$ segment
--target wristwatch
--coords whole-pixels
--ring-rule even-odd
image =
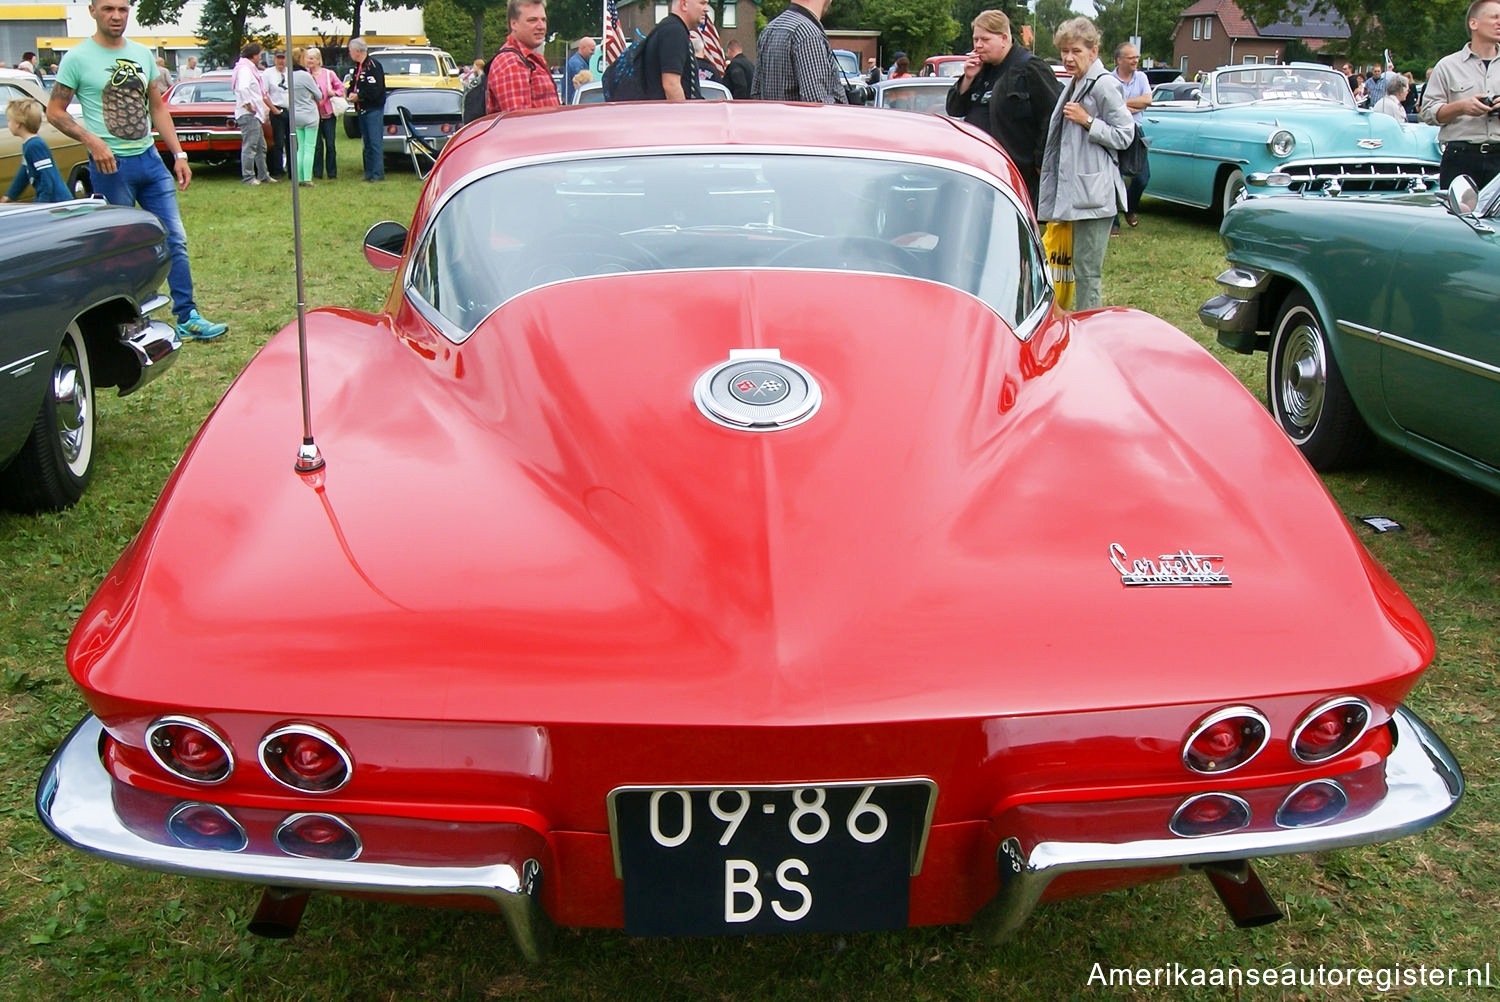
[[[178,151],[175,156],[175,158],[180,160],[184,160],[188,159],[188,154],[184,151]]]

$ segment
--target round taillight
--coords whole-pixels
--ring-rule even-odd
[[[1184,743],[1182,756],[1184,764],[1193,771],[1206,774],[1221,774],[1240,767],[1250,761],[1266,746],[1269,730],[1266,718],[1252,707],[1234,706],[1215,711],[1196,725]]]
[[[260,748],[260,760],[267,774],[281,784],[297,791],[318,794],[333,792],[347,783],[352,771],[351,759],[335,737],[322,729],[308,725],[299,724],[282,727],[272,731],[263,739]]]
[[[1348,795],[1337,782],[1330,780],[1316,780],[1302,785],[1291,792],[1278,808],[1275,819],[1277,825],[1284,828],[1299,828],[1320,825],[1340,815],[1348,805]]]
[[[1339,697],[1316,706],[1305,715],[1293,731],[1291,750],[1294,757],[1299,761],[1308,764],[1323,762],[1347,750],[1364,734],[1371,718],[1370,708],[1363,700],[1356,697]]]
[[[1236,831],[1250,825],[1251,811],[1248,804],[1241,798],[1226,793],[1208,793],[1191,797],[1179,806],[1168,825],[1170,831],[1178,836],[1190,838],[1221,834]]]
[[[384,132],[388,135],[397,135],[397,126],[393,125],[387,125]]]
[[[351,826],[340,818],[329,814],[299,813],[287,817],[278,827],[274,835],[275,842],[283,851],[291,855],[308,858],[339,860],[352,860],[360,854],[363,845]]]
[[[185,802],[176,806],[167,817],[166,826],[168,833],[180,844],[188,848],[232,852],[242,851],[248,844],[246,833],[236,820],[224,809],[215,805],[193,802]]]
[[[233,771],[233,758],[227,741],[204,722],[182,716],[166,716],[152,723],[146,730],[146,742],[149,753],[162,768],[179,777],[196,783],[215,784],[227,779]]]

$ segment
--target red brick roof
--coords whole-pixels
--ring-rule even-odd
[[[1233,0],[1198,0],[1182,13],[1181,18],[1216,14],[1228,36],[1236,38],[1256,38],[1260,36],[1256,27],[1245,15]]]

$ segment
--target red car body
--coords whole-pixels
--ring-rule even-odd
[[[209,73],[196,78],[179,81],[168,90],[165,101],[182,149],[192,161],[225,161],[239,157],[242,133],[236,123],[232,86],[229,73]],[[164,141],[157,139],[157,150],[170,157]]]
[[[524,954],[540,954],[552,923],[664,934],[851,928],[984,921],[1003,935],[1044,899],[1107,890],[1201,866],[1216,877],[1237,920],[1266,921],[1248,859],[1387,839],[1435,824],[1462,795],[1460,771],[1438,739],[1400,703],[1434,653],[1430,632],[1257,401],[1197,344],[1161,320],[1123,308],[1070,316],[1054,306],[1044,280],[1011,323],[995,301],[905,266],[937,267],[957,237],[891,219],[947,188],[984,201],[1018,238],[989,245],[1028,278],[1044,260],[1018,175],[991,140],[961,123],[836,108],[704,103],[577,108],[483,119],[447,145],[405,230],[370,237],[401,272],[381,313],[323,309],[307,316],[313,425],[327,468],[300,476],[291,467],[301,430],[296,326],[288,327],[252,362],[198,434],[143,528],[80,619],[67,661],[93,712],[59,752],[38,789],[40,815],[65,842],[130,865],[267,884],[261,931],[289,932],[303,891],[398,894],[503,911]],[[788,173],[829,159],[871,205],[864,245],[788,226],[799,194]],[[776,429],[726,423],[714,380],[738,363],[771,372],[734,383],[747,396],[804,377],[822,396]],[[598,220],[649,208],[653,179],[668,179],[667,219],[705,178],[710,199],[686,222],[599,233]],[[503,252],[492,303],[441,306],[459,272]],[[592,208],[563,257],[540,236],[515,256],[517,220],[555,230],[581,204]],[[772,214],[760,223],[690,225],[725,204]],[[901,268],[849,260],[895,242]],[[652,245],[652,266],[637,269],[621,240]],[[496,191],[540,180],[551,203]],[[943,267],[987,269],[994,263],[960,254]],[[472,208],[503,203],[493,230]],[[729,247],[771,264],[725,264]]]

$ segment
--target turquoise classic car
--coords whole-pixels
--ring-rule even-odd
[[[1196,99],[1153,103],[1144,113],[1150,172],[1146,195],[1221,213],[1246,194],[1246,179],[1256,173],[1285,172],[1292,176],[1294,188],[1319,187],[1334,180],[1346,191],[1400,191],[1428,176],[1436,177],[1440,159],[1435,126],[1400,123],[1387,116],[1357,108],[1344,76],[1324,65],[1297,63],[1286,65],[1253,64],[1223,67],[1209,74]]]
[[[1224,292],[1200,308],[1200,320],[1216,330],[1218,342],[1239,352],[1268,351],[1267,392],[1272,414],[1314,467],[1323,471],[1355,464],[1378,439],[1490,491],[1500,493],[1500,243],[1500,178],[1478,193],[1465,177],[1446,191],[1395,196],[1279,195],[1246,199],[1227,213],[1220,231],[1232,266],[1217,279]]]

